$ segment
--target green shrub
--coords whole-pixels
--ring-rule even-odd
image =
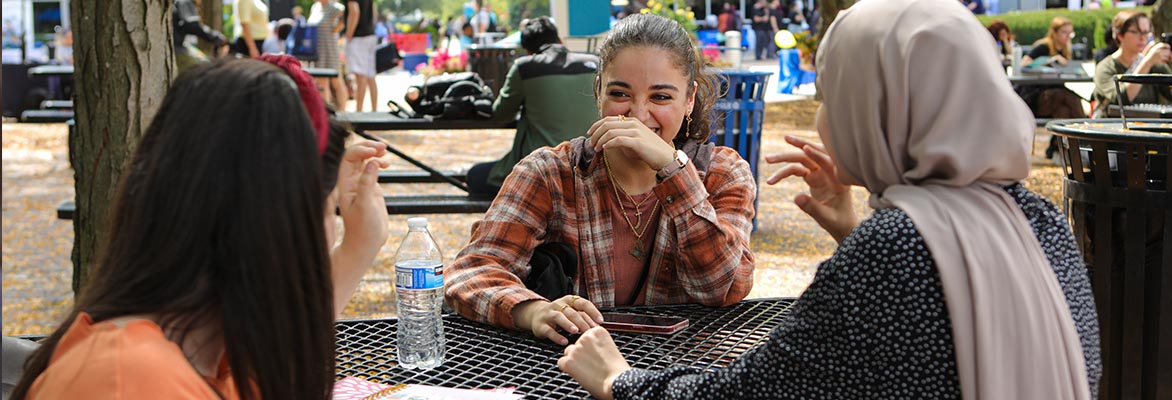
[[[1111,20],[1120,9],[1114,8],[1104,9],[1072,10],[1064,9],[1052,9],[996,15],[988,15],[978,16],[978,20],[986,26],[994,20],[999,19],[1005,21],[1016,37],[1017,44],[1029,45],[1046,36],[1050,21],[1057,16],[1064,16],[1072,21],[1076,35],[1075,42],[1081,42],[1083,38],[1087,38],[1088,43],[1093,47],[1090,51],[1105,47],[1106,43],[1101,38],[1111,24]],[[1150,13],[1150,7],[1139,7],[1144,11]]]

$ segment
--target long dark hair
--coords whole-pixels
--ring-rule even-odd
[[[214,326],[221,332],[227,359],[241,399],[324,399],[332,390],[334,342],[332,282],[323,222],[325,193],[315,133],[293,82],[282,70],[265,62],[244,59],[201,64],[180,75],[165,98],[121,180],[111,222],[92,281],[83,289],[71,314],[27,361],[25,373],[13,395],[23,399],[35,379],[45,370],[61,338],[82,311],[98,322],[126,315],[154,314],[170,340],[179,343],[198,326]]]
[[[619,21],[611,31],[601,46],[600,53],[601,64],[598,70],[594,88],[596,99],[601,95],[601,75],[618,53],[626,48],[643,46],[663,48],[672,55],[674,65],[678,67],[688,79],[688,93],[693,90],[692,81],[697,83],[690,123],[683,123],[676,137],[677,145],[685,139],[704,141],[708,139],[711,130],[710,111],[718,96],[718,87],[715,74],[707,70],[700,54],[695,48],[687,31],[675,21],[653,14],[632,14]]]

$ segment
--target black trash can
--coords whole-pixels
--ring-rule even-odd
[[[494,97],[499,94],[500,89],[503,85],[513,61],[517,56],[517,48],[505,46],[474,46],[468,50],[468,71],[477,73],[493,91]]]
[[[1064,204],[1076,238],[1087,264],[1099,318],[1103,371],[1099,392],[1099,399],[1172,399],[1172,192],[1169,187],[1172,165],[1168,160],[1172,144],[1172,124],[1167,120],[1128,120],[1130,129],[1125,129],[1120,119],[1051,121],[1046,128],[1061,137],[1064,166]]]

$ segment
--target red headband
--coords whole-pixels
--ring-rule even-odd
[[[284,69],[297,85],[301,100],[305,107],[316,131],[318,136],[318,145],[319,153],[324,154],[327,145],[328,129],[327,114],[325,105],[312,78],[301,67],[300,61],[293,56],[264,54],[259,59],[273,64]]]

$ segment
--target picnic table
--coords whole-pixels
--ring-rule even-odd
[[[1045,69],[1034,69],[1024,68],[1022,72],[1009,76],[1010,82],[1015,85],[1062,85],[1068,83],[1082,83],[1093,82],[1093,77],[1088,74],[1080,64],[1072,63],[1064,66],[1050,67],[1045,67]]]
[[[516,387],[516,392],[530,398],[545,399],[586,398],[590,395],[567,375],[560,371],[556,364],[563,351],[563,347],[525,333],[507,330],[470,321],[458,315],[444,315],[446,354],[444,363],[432,370],[408,370],[397,366],[397,319],[382,319],[341,321],[337,323],[336,379],[352,376],[385,384],[409,383],[461,388]],[[743,301],[729,307],[713,308],[697,305],[650,306],[622,307],[606,311],[686,317],[690,323],[689,327],[672,335],[665,335],[612,332],[615,341],[627,361],[635,368],[663,369],[679,365],[689,366],[702,370],[718,370],[767,340],[769,333],[787,317],[794,299],[774,298]]]
[[[516,128],[516,121],[501,122],[490,120],[436,120],[429,118],[403,118],[386,112],[341,112],[336,115],[339,120],[349,123],[352,129],[361,136],[381,141],[386,144],[389,152],[423,170],[424,175],[417,171],[380,171],[379,183],[448,183],[467,193],[469,191],[463,173],[441,171],[401,151],[392,144],[369,135],[366,131],[439,130],[510,129]],[[467,213],[485,212],[491,204],[491,199],[475,199],[465,195],[430,195],[426,196],[404,195],[386,196],[388,212],[392,214]]]
[[[62,89],[62,80],[72,78],[74,71],[74,65],[42,65],[28,69],[29,77],[44,77],[48,79],[52,102],[43,103],[40,110],[25,110],[20,119],[25,122],[64,122],[74,118],[73,103],[71,99],[65,99]],[[337,69],[309,67],[304,69],[311,76],[321,78],[338,76]]]
[[[360,135],[383,142],[391,153],[422,169],[422,171],[401,170],[391,171],[380,171],[379,183],[448,183],[468,193],[465,173],[452,171],[440,171],[405,153],[386,141],[370,135],[365,131],[438,130],[506,129],[514,129],[517,121],[498,122],[490,120],[435,120],[428,118],[411,118],[405,119],[385,112],[339,112],[336,117],[341,121],[347,122]],[[492,203],[491,199],[482,199],[472,198],[466,195],[397,195],[383,197],[389,214],[481,213],[487,210]],[[75,201],[66,201],[59,204],[56,210],[58,219],[67,220],[73,219],[76,211]]]

